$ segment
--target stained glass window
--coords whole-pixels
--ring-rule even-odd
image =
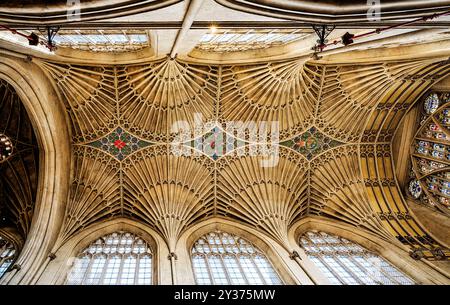
[[[310,231],[300,237],[300,245],[312,261],[333,285],[411,285],[415,283],[412,280],[382,258],[360,246],[343,238],[322,232],[314,232]]]
[[[408,189],[411,196],[426,205],[440,210],[447,213],[450,213],[450,171],[447,170],[450,165],[450,94],[445,92],[432,92],[426,96],[423,102],[423,112],[420,118],[419,127],[415,136],[412,149],[412,167],[411,176],[413,180],[411,181]]]
[[[0,236],[0,279],[8,269],[15,259],[16,250],[13,245],[13,244],[8,241]]]
[[[97,240],[91,244],[78,255],[68,276],[67,284],[72,285],[97,285],[101,284],[108,285],[148,285],[152,284],[152,251],[148,244],[142,239],[133,234],[125,232],[116,232],[103,237]]]
[[[191,252],[194,273],[197,284],[234,285],[273,285],[282,284],[282,281],[265,255],[256,247],[248,241],[238,236],[228,233],[220,231],[214,231],[200,238],[194,245]]]

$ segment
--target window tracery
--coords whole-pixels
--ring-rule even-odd
[[[194,273],[197,284],[234,285],[273,285],[282,284],[281,280],[266,256],[250,242],[238,236],[228,233],[220,231],[215,231],[205,235],[196,241],[192,249],[191,254]]]
[[[413,198],[430,207],[433,207],[450,214],[450,173],[449,169],[450,163],[450,93],[446,92],[432,92],[424,98],[422,112],[420,115],[419,127],[414,140],[411,150],[412,167],[411,176],[412,179],[409,184],[409,193]]]
[[[148,285],[152,284],[153,279],[152,275],[153,271],[152,266],[152,251],[149,245],[142,239],[132,233],[124,232],[116,232],[100,238],[91,244],[76,258],[72,269],[67,280],[67,284],[72,285],[77,285],[81,284],[94,285],[102,284],[107,285]]]
[[[310,231],[301,236],[299,241],[300,245],[305,251],[308,256],[333,285],[413,285],[413,281],[382,258],[372,253],[360,246],[343,238],[322,232],[314,232]]]

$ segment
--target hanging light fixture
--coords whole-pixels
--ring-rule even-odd
[[[12,154],[13,150],[13,146],[11,140],[5,135],[0,133],[0,162],[6,161]]]

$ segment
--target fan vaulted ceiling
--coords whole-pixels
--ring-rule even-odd
[[[0,32],[0,53],[16,58],[45,73],[44,84],[55,87],[71,134],[71,170],[66,173],[71,181],[62,225],[54,250],[83,230],[106,219],[131,218],[152,227],[161,234],[172,252],[180,236],[200,220],[221,217],[245,223],[271,236],[282,245],[289,246],[288,232],[295,222],[311,217],[321,217],[358,228],[395,243],[402,242],[414,258],[443,259],[450,257],[450,249],[427,231],[411,212],[403,196],[394,161],[393,139],[406,114],[427,91],[450,74],[448,16],[428,25],[425,21],[388,31],[379,31],[348,46],[338,43],[345,33],[363,34],[429,13],[442,13],[449,9],[450,1],[381,1],[381,21],[368,24],[366,1],[323,1],[312,7],[312,1],[252,1],[230,0],[178,1],[174,0],[114,1],[81,1],[79,20],[69,20],[60,0],[43,7],[40,1],[29,1],[20,6],[16,0],[0,5],[0,21],[24,31],[39,33],[42,40],[46,35],[35,23],[62,26],[55,39],[58,49],[43,55],[37,47],[30,47],[27,40]],[[36,140],[19,99],[5,81],[0,87],[8,108],[1,108],[4,128],[18,144],[17,154],[2,166],[0,183],[9,183],[8,195],[2,194],[1,211],[8,209],[9,225],[14,224],[23,237],[29,230],[36,196],[38,169]],[[253,138],[250,129],[242,134],[227,130],[229,122],[264,124],[268,134],[278,135],[268,151],[277,158],[273,166],[262,166],[268,157],[254,152],[266,146],[267,138]],[[317,34],[310,23],[320,25],[336,26],[327,38],[337,42],[320,53],[317,48]],[[175,127],[181,124],[190,130],[181,140]],[[174,143],[185,152],[179,156],[174,150]]]
[[[441,256],[440,247],[409,214],[395,179],[390,145],[394,132],[404,114],[425,91],[450,71],[449,62],[438,60],[422,60],[351,65],[337,65],[291,60],[261,64],[231,65],[196,64],[177,60],[166,59],[141,64],[89,66],[35,60],[56,83],[61,93],[71,122],[74,170],[62,237],[66,239],[78,231],[101,219],[121,216],[137,218],[162,233],[171,249],[175,247],[179,235],[197,220],[214,216],[229,217],[248,223],[269,234],[281,243],[286,243],[288,229],[296,220],[313,215],[325,216],[365,229],[385,239],[397,238],[414,250],[422,249],[427,257]],[[176,156],[170,146],[176,135],[171,128],[175,122],[184,121],[194,130],[196,113],[206,122],[216,127],[211,133],[226,129],[225,122],[234,121],[252,122],[276,121],[280,123],[280,139],[276,146],[280,158],[275,167],[261,168],[261,157],[249,153],[257,143],[245,135],[234,152],[211,155],[205,153]],[[187,150],[196,150],[191,143],[193,136],[182,143]]]

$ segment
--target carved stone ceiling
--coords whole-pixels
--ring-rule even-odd
[[[426,90],[450,72],[450,63],[438,60],[420,60],[348,65],[329,65],[295,60],[243,65],[209,65],[166,59],[137,64],[123,65],[88,66],[50,62],[36,59],[36,63],[46,71],[61,93],[71,124],[73,147],[73,172],[65,219],[60,240],[64,241],[78,231],[100,220],[122,216],[136,219],[149,225],[162,234],[170,248],[174,249],[180,234],[198,220],[214,216],[232,218],[250,225],[272,236],[283,245],[287,245],[287,231],[295,221],[310,216],[322,216],[366,230],[385,239],[396,239],[429,258],[437,258],[450,252],[433,240],[409,214],[395,177],[391,157],[391,139],[403,115]],[[228,122],[248,123],[279,122],[279,138],[270,146],[269,155],[278,157],[271,166],[262,166],[267,160],[267,155],[255,153],[267,142],[267,138],[252,139],[250,131],[240,134],[230,132],[223,141]],[[180,123],[191,131],[181,139],[172,127]],[[269,123],[266,127],[268,134],[277,134],[276,126]],[[230,145],[233,149],[224,149],[219,143]],[[182,155],[173,147],[183,150]]]

